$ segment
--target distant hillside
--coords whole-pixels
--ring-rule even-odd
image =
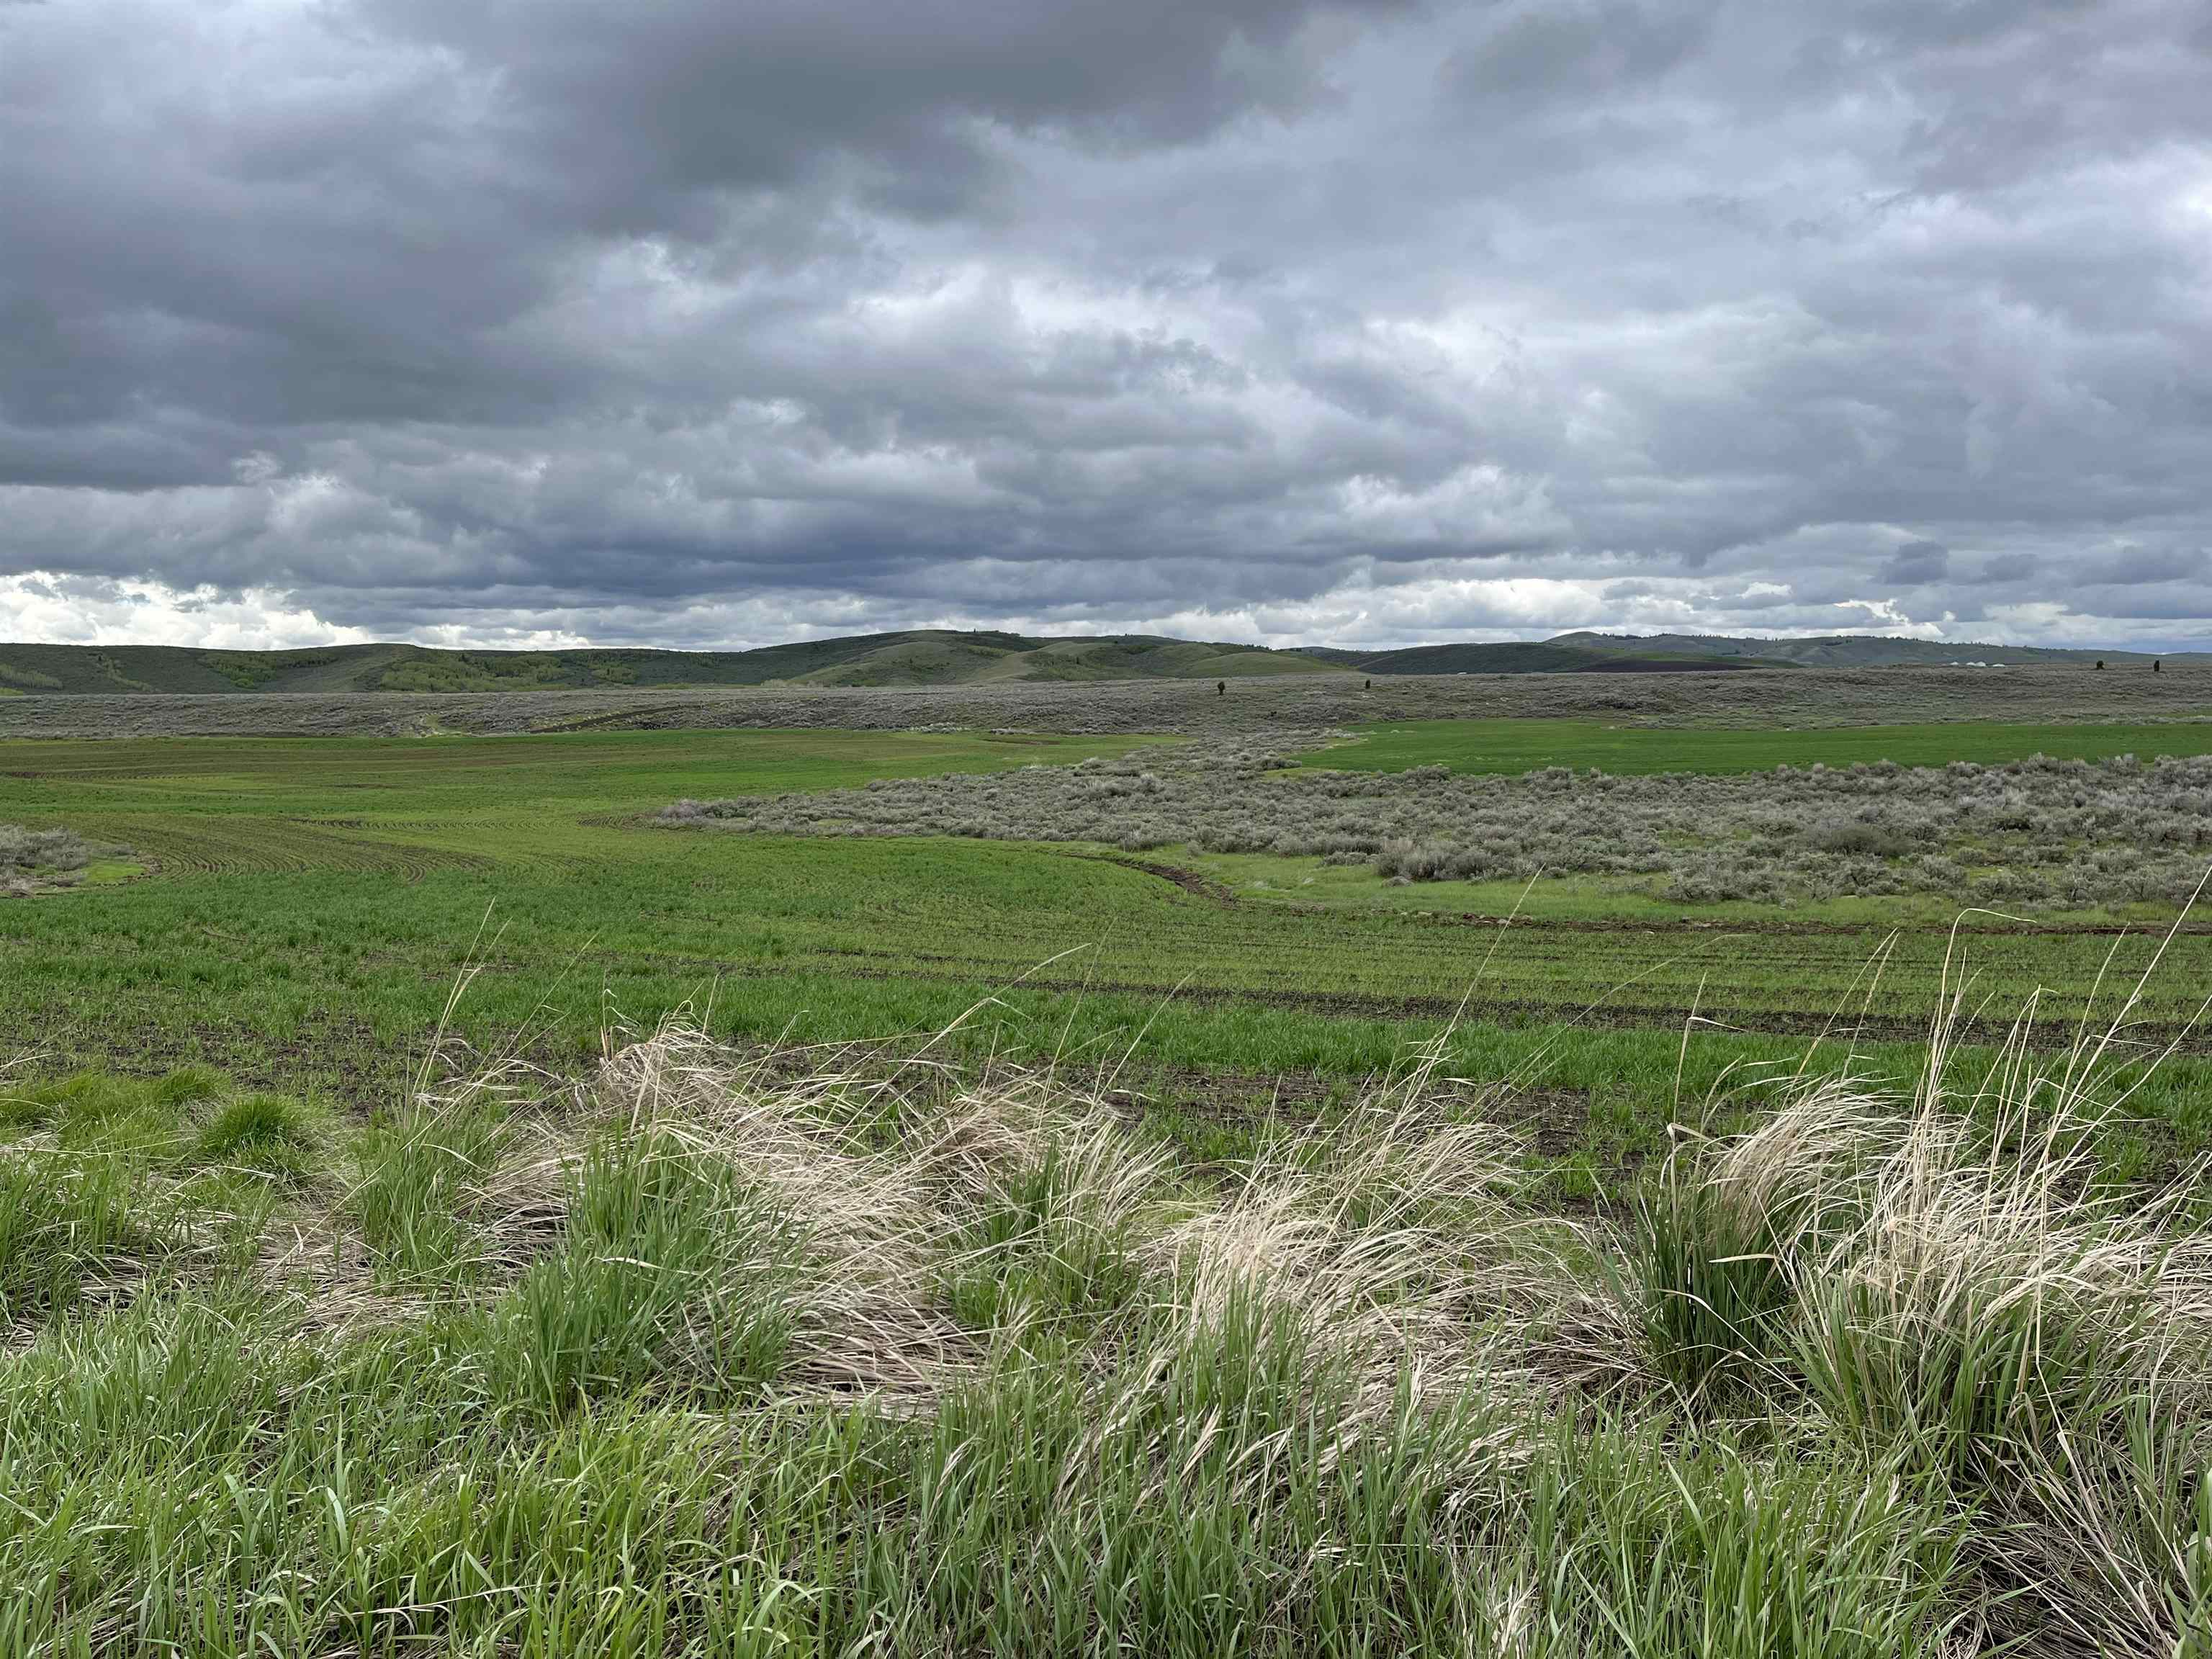
[[[1377,652],[1323,646],[1282,650],[1140,635],[1050,638],[990,631],[913,630],[789,643],[739,652],[592,649],[536,652],[438,650],[407,645],[369,644],[267,653],[164,647],[0,644],[0,694],[462,692],[619,688],[664,689],[783,684],[866,687],[923,687],[998,682],[1088,682],[1156,678],[1205,680],[1343,672],[1388,675],[1664,672],[1958,664],[2148,664],[2144,653],[1962,644],[1843,635],[1792,640],[1677,635],[1638,636],[1577,632],[1540,641],[1442,643]]]
[[[879,648],[794,676],[802,684],[846,685],[937,684],[983,681],[1097,681],[1155,678],[1216,678],[1327,672],[1327,665],[1303,654],[1140,635],[1046,640],[1001,635],[935,634],[882,636]]]
[[[1636,652],[1770,665],[1844,667],[2091,663],[2096,661],[2148,664],[2155,654],[2109,650],[1940,642],[1868,635],[1828,635],[1796,639],[1668,635],[1638,636],[1579,632],[1556,636],[1547,644],[1590,652]]]
[[[1595,635],[1578,635],[1543,641],[1440,644],[1370,653],[1327,648],[1308,649],[1302,653],[1357,672],[1398,675],[1485,673],[1711,672],[1741,668],[1775,668],[1790,665],[1773,660],[1740,660],[1716,655],[1642,648],[1647,642],[1630,640],[1601,641]]]
[[[570,688],[736,686],[779,683],[865,686],[933,685],[991,680],[1101,680],[1155,678],[1220,678],[1327,672],[1327,665],[1296,653],[1145,636],[1054,639],[994,632],[908,631],[786,644],[740,652],[592,649],[539,652],[458,651],[381,643],[274,652],[236,652],[171,647],[0,644],[0,693],[152,693],[214,695],[239,692],[471,692]]]
[[[1717,671],[1951,665],[2108,664],[2148,665],[2152,654],[2121,651],[1936,642],[1863,635],[1830,635],[1791,639],[1669,634],[1649,635],[1609,635],[1583,631],[1560,635],[1541,641],[1440,644],[1372,653],[1325,647],[1302,647],[1302,653],[1354,672],[1394,674],[1714,672]]]

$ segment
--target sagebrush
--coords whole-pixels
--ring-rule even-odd
[[[31,891],[41,887],[70,884],[93,862],[98,850],[76,834],[64,828],[27,829],[20,825],[0,822],[0,894]]]
[[[1519,776],[1460,776],[1435,765],[1394,774],[1292,769],[1277,748],[1219,744],[1006,773],[878,781],[862,788],[672,804],[661,819],[780,834],[940,835],[1025,841],[1097,842],[1134,852],[1176,843],[1211,853],[1261,853],[1365,864],[1406,881],[1527,880],[1540,874],[1622,878],[1681,903],[1736,900],[1779,904],[1835,897],[1928,894],[1984,904],[2092,905],[2185,900],[2212,846],[2212,758],[2031,759],[2002,765],[1790,767],[1751,775],[1620,776],[1555,767]]]

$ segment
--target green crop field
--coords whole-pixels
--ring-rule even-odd
[[[1437,763],[1462,773],[1518,773],[1551,766],[1592,768],[1622,775],[1678,772],[1714,775],[1765,770],[1785,765],[1842,767],[1887,761],[1907,767],[1940,766],[1960,760],[1991,765],[2042,754],[2061,758],[2212,755],[2212,721],[2089,725],[2026,724],[1981,721],[1821,728],[1656,728],[1615,726],[1588,720],[1502,719],[1400,721],[1363,726],[1356,740],[1303,755],[1304,764],[1349,770],[1392,771]]]

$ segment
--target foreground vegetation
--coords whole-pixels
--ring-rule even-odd
[[[1322,1123],[1279,1133],[1233,1165],[1189,1165],[1133,1117],[1107,1072],[944,1064],[945,1043],[746,1057],[672,1023],[573,1081],[443,1045],[401,1100],[358,1124],[191,1069],[150,1081],[11,1079],[0,1167],[0,1301],[13,1334],[0,1368],[0,1653],[908,1654],[1879,1656],[1994,1651],[2197,1655],[2210,1638],[2212,1258],[2185,1199],[2100,1188],[2078,1149],[2115,1098],[2094,1041],[2049,1066],[2014,1049],[1960,1100],[1933,1081],[1898,1097],[1833,1081],[1777,1085],[1753,1133],[1681,1141],[1633,1218],[1568,1221],[1534,1203],[1496,1094],[1444,1081],[1433,1048]]]

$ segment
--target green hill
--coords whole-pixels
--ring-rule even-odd
[[[900,641],[797,677],[807,684],[851,685],[931,684],[976,681],[1099,681],[1140,678],[1218,678],[1327,672],[1328,665],[1301,653],[1141,635],[1042,640],[1008,635],[937,635],[896,637]]]
[[[1355,672],[1397,675],[1485,673],[1710,672],[1741,668],[1771,668],[1789,665],[1769,660],[1741,660],[1715,656],[1639,648],[1644,642],[1626,640],[1586,645],[1563,639],[1542,641],[1443,643],[1373,653],[1327,651],[1327,660]]]
[[[1580,631],[1535,641],[1441,643],[1370,653],[1334,647],[1301,647],[1301,653],[1353,672],[1399,675],[1478,673],[1724,672],[1736,670],[2016,665],[2148,665],[2153,654],[2120,651],[1938,642],[1866,635],[1828,635],[1792,639],[1670,634],[1638,636]]]
[[[1547,644],[1597,653],[1632,652],[1763,666],[1781,665],[1826,667],[2087,664],[2100,659],[2114,664],[2148,664],[2156,653],[2109,650],[1943,642],[1880,636],[1841,635],[1790,639],[1688,635],[1616,635],[1582,632],[1559,635]]]
[[[1146,636],[1055,639],[985,631],[963,633],[924,630],[803,641],[738,652],[589,649],[533,652],[444,650],[379,643],[266,653],[166,647],[0,644],[0,690],[30,694],[303,692],[464,692],[622,687],[690,687],[782,683],[863,686],[933,685],[987,680],[1100,680],[1154,678],[1227,678],[1328,672],[1326,665],[1297,653]]]
[[[169,647],[0,643],[0,695],[149,693],[211,696],[232,693],[482,692],[553,689],[690,688],[782,684],[861,687],[933,686],[986,682],[1093,682],[1152,678],[1206,680],[1344,672],[1384,675],[1686,672],[1981,664],[2148,664],[2146,653],[1919,641],[1845,635],[1788,640],[1679,635],[1638,636],[1576,632],[1539,641],[1437,643],[1378,652],[1325,646],[1279,650],[1137,635],[1052,638],[995,631],[912,630],[794,642],[738,652],[603,648],[533,652],[444,650],[399,644],[365,644],[263,653]]]

